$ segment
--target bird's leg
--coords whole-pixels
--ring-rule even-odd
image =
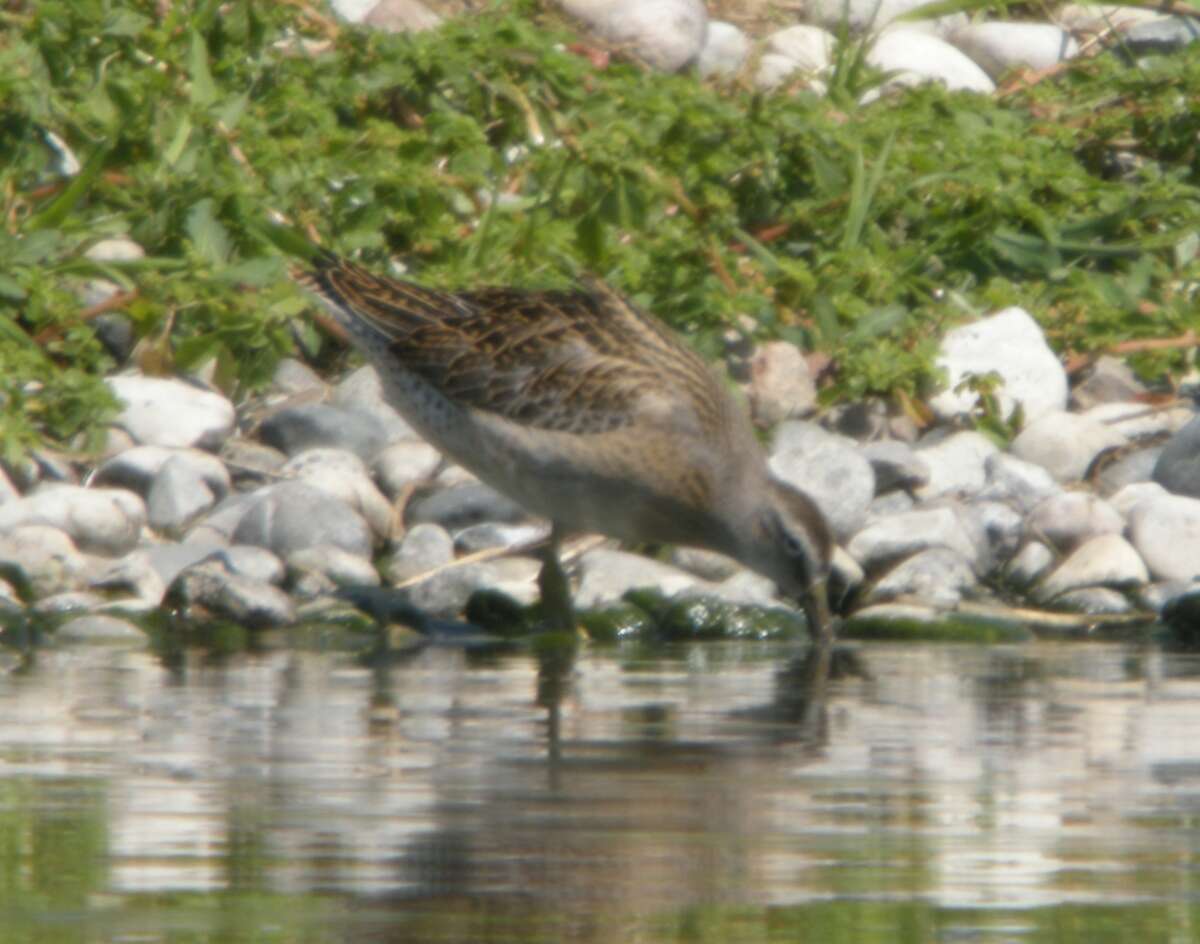
[[[543,552],[543,563],[538,578],[538,582],[543,610],[553,631],[573,633],[577,631],[569,581],[562,567],[559,555],[563,533],[556,523],[552,525],[550,537]]]

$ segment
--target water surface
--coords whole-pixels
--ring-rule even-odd
[[[823,712],[813,713],[799,697],[793,650],[755,643],[698,645],[674,650],[582,649],[573,663],[541,661],[524,651],[486,654],[439,647],[385,658],[298,647],[268,636],[256,651],[221,654],[208,647],[163,651],[72,648],[0,651],[0,941],[584,941],[593,942],[1200,941],[1200,656],[1147,645],[1043,642],[1010,646],[858,643],[856,666],[831,682]]]

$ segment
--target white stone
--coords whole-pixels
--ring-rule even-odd
[[[979,499],[1004,501],[1024,512],[1028,512],[1045,499],[1061,492],[1062,488],[1045,468],[1006,453],[997,453],[988,457],[985,462],[986,485],[979,495]]]
[[[132,490],[146,497],[162,467],[169,461],[183,462],[190,466],[218,498],[223,498],[231,490],[231,477],[224,463],[211,453],[196,449],[180,449],[157,446],[136,446],[106,460],[97,470],[89,484],[113,486]]]
[[[733,77],[740,71],[750,54],[751,44],[745,33],[735,25],[722,21],[709,21],[704,44],[697,63],[698,72],[701,76]]]
[[[320,489],[337,498],[361,513],[375,534],[386,538],[392,531],[392,512],[391,505],[371,480],[361,459],[352,452],[343,449],[315,448],[299,453],[286,463],[280,474]]]
[[[636,554],[604,548],[595,548],[579,558],[580,584],[573,598],[577,608],[584,609],[614,602],[630,590],[640,588],[655,588],[667,597],[702,583],[695,576],[679,569]]]
[[[43,524],[65,531],[82,549],[121,555],[136,545],[147,519],[145,503],[135,493],[121,489],[90,489],[69,485],[46,486],[21,499],[0,505],[0,533],[28,524]]]
[[[967,377],[997,374],[1001,381],[996,392],[1002,414],[1007,417],[1019,403],[1028,424],[1050,412],[1063,410],[1067,404],[1068,386],[1066,373],[1058,358],[1047,345],[1041,328],[1029,314],[1019,307],[1010,307],[994,315],[951,330],[942,340],[936,362],[947,374],[947,389],[933,398],[929,404],[939,417],[946,420],[972,413],[979,395],[967,389],[955,390]]]
[[[332,545],[316,545],[291,552],[286,562],[288,568],[294,571],[313,571],[327,577],[338,586],[378,586],[380,582],[379,574],[369,560]]]
[[[330,4],[338,16],[347,21],[354,23],[361,22],[379,2],[379,0],[330,0]]]
[[[774,449],[769,459],[770,471],[779,479],[801,490],[819,506],[839,540],[845,539],[861,527],[875,493],[874,473],[868,460],[844,440],[813,427],[818,432],[804,437],[804,445],[797,448]],[[777,442],[788,442],[788,433],[777,437]]]
[[[1158,19],[1162,16],[1159,10],[1111,4],[1071,3],[1058,10],[1056,18],[1059,23],[1066,28],[1075,31],[1106,31],[1112,28],[1120,32],[1133,25]]]
[[[381,450],[372,462],[372,472],[384,494],[394,499],[410,486],[429,479],[437,469],[442,459],[440,452],[430,444],[419,440],[399,440]]]
[[[631,45],[639,56],[654,67],[669,72],[677,71],[697,59],[704,43],[708,19],[704,4],[698,0],[625,0],[621,3],[610,0],[560,0],[560,5],[569,13],[587,23],[602,36],[613,43]]]
[[[977,549],[954,510],[946,507],[913,511],[878,520],[870,524],[852,538],[845,548],[852,558],[868,570],[885,563],[931,547],[945,547],[955,551],[974,565],[978,555]]]
[[[1071,482],[1080,480],[1100,452],[1127,443],[1126,438],[1117,431],[1084,416],[1063,412],[1053,412],[1045,415],[1025,428],[1012,443],[1011,450],[1017,457],[1041,466],[1060,482]]]
[[[816,405],[816,386],[803,353],[797,346],[785,341],[772,341],[761,345],[750,359],[749,399],[755,422],[764,427],[772,427],[786,419],[802,416],[812,412]]]
[[[121,236],[100,239],[89,247],[85,254],[86,258],[101,262],[124,262],[140,260],[145,257],[145,251],[141,245],[126,237]]]
[[[807,22],[815,23],[832,30],[841,29],[845,23],[852,32],[878,31],[901,16],[925,4],[926,0],[807,0],[803,18]],[[905,24],[904,28],[940,32],[967,22],[964,14],[953,15]]]
[[[1192,580],[1200,576],[1200,499],[1183,496],[1168,495],[1163,497],[1140,502],[1132,508],[1129,518],[1129,538],[1145,562],[1150,572],[1158,580]]]
[[[1089,492],[1062,492],[1039,503],[1027,517],[1026,526],[1028,533],[1062,552],[1068,552],[1081,543],[1101,534],[1120,534],[1124,528],[1124,519],[1107,501]]]
[[[1113,402],[1100,404],[1085,410],[1080,414],[1109,428],[1132,440],[1177,432],[1187,424],[1195,415],[1189,407],[1178,406],[1165,409],[1138,402]]]
[[[90,614],[72,619],[60,626],[54,633],[55,640],[60,642],[101,644],[144,645],[148,642],[146,635],[142,630],[127,620],[101,614]]]
[[[49,525],[31,523],[3,529],[0,533],[0,565],[14,570],[28,583],[33,594],[39,598],[54,594],[78,589],[84,585],[89,568],[88,559],[79,552],[69,535],[60,529]]]
[[[957,47],[969,56],[995,80],[1014,67],[1044,70],[1079,54],[1079,45],[1067,31],[1052,23],[999,21],[969,23],[952,31],[948,38]]]
[[[443,21],[440,16],[417,0],[379,0],[361,21],[365,24],[392,33],[404,33],[419,32],[437,27]]]
[[[975,585],[975,577],[970,561],[951,549],[943,547],[934,547],[921,550],[900,562],[877,581],[868,593],[867,602],[872,603],[893,599],[899,596],[913,597],[924,603],[939,606],[952,607],[961,600],[963,591]]]
[[[797,68],[814,75],[823,72],[830,67],[836,42],[834,35],[822,27],[803,24],[799,24],[776,31],[767,38],[767,51],[791,59]]]
[[[173,457],[162,465],[145,499],[150,527],[160,531],[172,531],[182,528],[198,516],[215,505],[218,497],[209,487],[205,479],[194,466],[181,457]]]
[[[952,90],[963,90],[991,94],[995,89],[995,85],[985,72],[968,57],[950,44],[924,31],[905,27],[888,29],[879,36],[867,54],[867,63],[885,72],[898,74],[887,84],[896,85],[911,85],[934,81],[940,82]]]
[[[235,413],[232,404],[223,396],[194,387],[181,381],[134,375],[108,377],[107,382],[113,393],[124,405],[116,423],[140,443],[159,446],[213,448],[219,447],[234,429]]]
[[[973,495],[982,490],[986,482],[986,465],[988,458],[999,452],[998,445],[978,432],[964,431],[950,436],[932,445],[917,450],[917,455],[927,463],[930,473],[928,483],[916,491],[920,496],[926,499],[949,494],[960,494]]]
[[[1085,587],[1104,586],[1122,588],[1139,585],[1147,582],[1149,578],[1147,567],[1136,550],[1120,534],[1111,533],[1095,536],[1078,547],[1036,588],[1040,599],[1049,600],[1069,591]]]
[[[1125,486],[1107,499],[1117,512],[1127,519],[1130,515],[1133,508],[1141,502],[1166,496],[1170,494],[1160,483],[1147,481],[1134,483]]]
[[[1051,568],[1056,558],[1054,552],[1045,544],[1039,541],[1030,541],[1023,546],[1008,564],[1007,575],[1014,584],[1023,588],[1031,585]]]

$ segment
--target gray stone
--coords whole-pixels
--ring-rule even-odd
[[[338,547],[327,545],[318,545],[294,551],[287,559],[287,566],[293,573],[311,571],[325,576],[337,586],[377,586],[381,583],[379,574],[368,559],[350,554]]]
[[[443,489],[415,498],[407,507],[406,524],[410,526],[425,523],[434,523],[453,531],[486,521],[512,523],[529,521],[529,516],[520,505],[491,487],[481,483],[468,483]]]
[[[1130,510],[1128,534],[1131,542],[1143,559],[1154,579],[1179,580],[1192,580],[1200,575],[1200,499],[1184,496],[1168,495],[1157,499],[1153,498],[1139,502]]]
[[[999,21],[970,23],[956,29],[949,35],[950,41],[970,57],[995,80],[1012,68],[1045,69],[1078,55],[1079,45],[1068,32],[1053,23]]]
[[[793,344],[783,341],[770,341],[759,346],[750,360],[750,376],[748,388],[748,397],[755,422],[764,427],[772,427],[786,419],[803,416],[813,411],[816,406],[816,385],[802,351]]]
[[[419,438],[407,421],[386,399],[380,379],[374,367],[366,365],[345,376],[334,388],[331,399],[333,406],[372,418],[382,430],[385,445],[397,440]],[[365,461],[370,461],[372,457],[360,454]]]
[[[950,44],[920,29],[892,27],[879,35],[867,53],[867,64],[888,73],[893,73],[885,87],[910,86],[932,82],[939,82],[951,90],[973,91],[989,94],[995,91],[995,85],[985,72],[968,57]]]
[[[137,544],[146,521],[146,508],[141,498],[134,493],[123,489],[87,488],[69,485],[44,486],[21,499],[0,505],[0,533],[29,524],[43,524],[65,531],[81,549],[109,554],[122,554]]]
[[[161,531],[173,532],[181,529],[198,516],[215,505],[218,496],[210,489],[205,479],[191,463],[181,457],[173,457],[164,463],[156,476],[147,496],[146,503],[149,523],[152,528]]]
[[[893,491],[878,496],[873,499],[868,509],[868,522],[893,515],[907,512],[913,510],[916,506],[916,502],[907,492]]]
[[[1146,388],[1123,360],[1106,355],[1099,358],[1083,379],[1071,389],[1071,403],[1079,410],[1085,410],[1104,403],[1128,403],[1146,392]]]
[[[455,559],[453,540],[448,532],[439,525],[430,523],[414,525],[405,533],[392,557],[387,562],[385,572],[389,584],[400,584],[420,575],[447,564]]]
[[[1142,56],[1174,52],[1200,39],[1200,17],[1171,16],[1145,21],[1132,26],[1124,35],[1123,42],[1126,48],[1135,55]]]
[[[221,458],[232,478],[242,486],[263,484],[277,480],[279,470],[285,465],[288,459],[287,455],[281,451],[272,447],[255,441],[239,439],[230,439],[221,450]]]
[[[718,77],[727,78],[736,76],[748,59],[751,49],[751,44],[745,33],[735,25],[721,21],[710,21],[704,43],[697,62],[698,73],[703,77]]]
[[[405,589],[404,593],[408,601],[419,610],[432,615],[445,617],[461,614],[471,596],[480,590],[491,588],[495,585],[495,571],[490,563],[472,563],[450,567],[433,574],[428,578]]]
[[[326,384],[319,375],[306,364],[295,358],[290,357],[280,360],[272,376],[272,389],[288,396],[306,395],[323,396],[327,390]]]
[[[1028,423],[1066,407],[1068,388],[1066,373],[1057,356],[1051,351],[1037,322],[1021,308],[1010,307],[994,315],[951,330],[942,340],[936,364],[947,373],[947,389],[929,402],[938,417],[950,419],[969,414],[976,408],[978,394],[967,389],[956,390],[968,377],[997,373],[1001,382],[996,392],[1001,411],[1006,418],[1019,403]]]
[[[1081,415],[1098,422],[1131,440],[1140,440],[1154,438],[1178,432],[1193,418],[1194,412],[1188,407],[1180,405],[1163,408],[1136,402],[1099,404],[1084,411]]]
[[[927,458],[917,454],[908,444],[893,440],[883,440],[864,444],[860,449],[861,454],[869,461],[874,474],[876,496],[895,489],[911,490],[927,485],[930,480],[931,473]]]
[[[965,513],[973,522],[983,537],[986,545],[976,565],[982,573],[990,572],[998,562],[1008,560],[1020,546],[1025,523],[1021,514],[1007,503],[996,501],[982,501],[976,500],[966,506]]]
[[[1062,492],[1038,504],[1028,516],[1026,524],[1028,533],[1061,552],[1066,553],[1090,539],[1103,534],[1120,534],[1124,528],[1124,519],[1105,499],[1086,492]]]
[[[360,557],[369,557],[372,549],[371,531],[363,518],[346,503],[322,490],[301,482],[285,482],[263,489],[254,495],[232,533],[232,543],[253,545],[266,548],[285,560],[294,551],[317,544],[332,544]]]
[[[1171,493],[1193,497],[1200,497],[1200,416],[1196,416],[1173,436],[1165,445],[1152,471],[1152,479]]]
[[[580,576],[578,589],[574,596],[575,606],[584,609],[611,603],[619,599],[629,590],[640,588],[652,588],[669,597],[701,583],[695,576],[672,566],[636,554],[604,548],[595,548],[582,555],[578,562]]]
[[[976,580],[971,562],[957,552],[945,547],[934,547],[924,549],[901,561],[884,575],[870,588],[867,597],[868,603],[877,603],[903,596],[913,597],[936,606],[955,606],[962,598],[963,592],[975,586]]]
[[[58,627],[54,634],[55,641],[67,643],[120,644],[145,645],[148,641],[144,631],[129,621],[108,615],[94,614],[74,618]]]
[[[700,584],[683,589],[676,594],[676,598],[684,599],[697,597],[722,600],[730,604],[766,607],[774,607],[780,604],[775,584],[767,578],[748,570],[741,571],[715,584]]]
[[[1029,541],[1013,557],[1008,564],[1006,572],[1008,579],[1018,587],[1024,588],[1032,585],[1052,567],[1056,559],[1054,552],[1041,541]]]
[[[794,422],[781,427],[769,460],[770,471],[782,481],[792,485],[807,494],[824,512],[835,535],[842,541],[857,531],[866,519],[867,510],[875,493],[875,479],[870,463],[848,440],[827,433],[814,426],[803,432]]]
[[[978,553],[975,543],[967,533],[959,515],[950,506],[908,512],[873,522],[853,537],[846,549],[854,560],[870,571],[922,550],[935,547],[948,548],[974,564]]]
[[[362,460],[353,452],[341,449],[315,448],[294,455],[280,472],[284,476],[322,490],[346,503],[360,513],[376,535],[385,538],[390,535],[392,528],[392,507],[372,481]]]
[[[208,514],[191,528],[184,538],[185,543],[205,545],[221,545],[228,544],[245,514],[277,485],[263,487],[251,492],[233,494],[220,503]]]
[[[170,593],[199,615],[210,615],[228,619],[246,628],[269,628],[289,625],[295,622],[296,616],[294,606],[288,595],[271,584],[228,573],[218,562],[207,562],[188,569],[173,584]]]
[[[671,549],[668,560],[671,565],[694,575],[705,581],[718,582],[726,580],[741,572],[744,568],[736,560],[716,552],[694,547],[678,546]]]
[[[510,556],[488,562],[488,589],[505,594],[522,605],[528,606],[540,600],[540,592],[537,582],[537,577],[541,569],[541,561],[535,558],[523,556]]]
[[[387,446],[378,454],[372,464],[372,473],[384,494],[393,499],[409,488],[429,480],[443,460],[438,450],[422,440],[399,440]]]
[[[387,432],[381,423],[373,416],[326,404],[308,404],[284,408],[266,418],[261,425],[259,430],[262,441],[291,457],[314,448],[329,448],[344,449],[354,453],[366,462],[370,462],[388,440]]]
[[[234,429],[235,411],[229,400],[218,394],[192,386],[180,380],[131,375],[108,377],[106,381],[116,398],[125,405],[115,422],[140,444],[172,447],[194,447],[217,450]]]
[[[125,589],[135,594],[137,598],[157,605],[163,600],[168,586],[182,570],[212,555],[212,548],[196,545],[174,544],[163,544],[135,550],[108,565],[91,580],[90,586],[109,589]]]
[[[1120,534],[1101,534],[1081,544],[1036,587],[1039,599],[1051,600],[1067,592],[1085,587],[1104,586],[1116,588],[1129,588],[1148,582],[1149,576],[1145,563],[1135,549]]]
[[[1099,453],[1106,449],[1123,445],[1127,442],[1126,437],[1105,425],[1079,415],[1062,412],[1046,414],[1025,428],[1016,438],[1011,447],[1013,455],[1046,468],[1057,481],[1062,482],[1079,481]]]
[[[550,531],[549,525],[545,523],[521,524],[509,525],[492,522],[483,522],[458,531],[454,536],[455,546],[459,553],[468,554],[494,548],[513,548],[530,546],[546,539]]]
[[[0,468],[0,505],[19,499],[21,494],[3,468]]]
[[[363,19],[363,23],[389,33],[413,33],[435,28],[442,22],[442,18],[436,13],[417,0],[380,0]]]
[[[44,597],[36,602],[31,608],[35,614],[46,616],[57,616],[71,613],[92,612],[105,602],[102,596],[94,592],[83,590],[61,592]]]
[[[1162,451],[1161,447],[1142,448],[1126,453],[1114,461],[1104,463],[1094,481],[1100,494],[1107,497],[1115,494],[1128,486],[1150,483],[1153,471]]]
[[[927,499],[947,495],[973,495],[982,490],[986,482],[986,465],[988,458],[999,451],[995,443],[981,434],[971,431],[964,431],[949,436],[934,444],[918,448],[917,453],[927,464],[930,471],[929,481],[925,486],[917,490],[920,496]]]
[[[996,453],[987,457],[984,464],[986,483],[979,495],[980,499],[1006,502],[1026,514],[1047,498],[1062,492],[1062,488],[1046,470],[1040,466],[1017,458],[1006,453]]]
[[[193,475],[200,478],[212,495],[219,499],[225,497],[231,489],[231,479],[223,461],[210,453],[196,449],[180,449],[152,446],[138,446],[111,457],[98,468],[89,482],[91,486],[108,486],[131,490],[147,498],[156,478],[166,463],[173,460],[178,466],[191,469]]]
[[[1140,587],[1136,595],[1138,606],[1150,612],[1159,614],[1164,621],[1175,623],[1174,613],[1176,601],[1183,604],[1179,612],[1185,623],[1193,627],[1200,626],[1200,584],[1193,581],[1179,580],[1164,580],[1150,583]]]

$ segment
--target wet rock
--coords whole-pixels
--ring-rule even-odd
[[[278,556],[262,547],[247,545],[234,545],[216,549],[213,556],[229,573],[262,582],[277,584],[282,583],[286,574],[285,566]]]
[[[605,39],[613,43],[631,46],[640,58],[656,68],[668,72],[674,72],[695,61],[703,48],[707,24],[707,13],[701,0],[625,0],[621,3],[610,0],[560,0],[560,6],[570,14],[586,23]]]
[[[235,411],[229,400],[218,394],[198,388],[179,380],[131,375],[108,377],[106,381],[114,395],[125,404],[115,423],[141,444],[174,447],[193,447],[217,450],[234,429]]]
[[[1120,534],[1124,528],[1124,519],[1109,503],[1095,495],[1084,492],[1064,492],[1047,499],[1038,505],[1029,516],[1026,523],[1027,532],[1065,554],[1091,538],[1104,534]]]
[[[393,499],[412,486],[427,481],[434,473],[443,459],[436,448],[421,440],[400,440],[385,447],[376,457],[372,464],[372,472],[384,494]]]
[[[751,571],[744,569],[715,584],[698,585],[681,591],[675,596],[680,599],[697,596],[701,596],[731,604],[743,606],[769,607],[778,606],[777,588],[771,580]]]
[[[750,360],[750,376],[748,395],[754,421],[762,427],[773,427],[785,419],[802,416],[812,412],[816,405],[816,386],[803,352],[793,344],[783,341],[772,341],[760,345]]]
[[[84,590],[73,590],[56,593],[39,599],[31,608],[34,613],[43,616],[60,616],[65,614],[95,611],[105,602],[103,597],[96,593]]]
[[[122,489],[92,489],[68,485],[43,486],[27,497],[0,505],[0,533],[29,524],[49,525],[66,533],[81,549],[109,554],[121,554],[135,547],[146,521],[146,509],[141,497]]]
[[[930,481],[931,473],[927,458],[917,454],[908,444],[893,440],[883,440],[864,444],[859,450],[870,464],[874,475],[876,496],[895,489],[912,490],[926,486]]]
[[[1143,559],[1154,579],[1177,580],[1192,580],[1200,575],[1200,499],[1183,496],[1168,495],[1160,498],[1152,498],[1139,502],[1130,510],[1128,535],[1131,542]]]
[[[653,588],[668,597],[699,584],[696,577],[679,569],[635,554],[603,548],[596,548],[583,555],[578,561],[579,587],[574,596],[575,607],[583,609],[611,603],[619,599],[630,589]]]
[[[999,21],[970,23],[954,30],[948,37],[953,44],[973,59],[994,80],[1012,68],[1047,69],[1078,54],[1080,46],[1069,33],[1060,27],[1049,23],[1007,21]]]
[[[751,44],[745,33],[735,25],[721,21],[710,21],[704,43],[697,62],[697,70],[702,77],[715,77],[729,78],[737,75],[749,56],[751,48]]]
[[[944,547],[931,547],[917,552],[887,571],[869,590],[867,600],[872,603],[894,599],[901,596],[911,596],[929,604],[940,606],[953,606],[960,601],[964,592],[975,585],[976,579],[971,562],[958,552]]]
[[[851,557],[869,571],[928,548],[943,547],[954,551],[973,564],[978,556],[976,546],[965,530],[958,514],[948,507],[913,511],[873,522],[853,537],[846,548]]]
[[[293,573],[314,572],[326,577],[336,586],[378,586],[381,581],[378,573],[368,559],[350,554],[342,549],[331,545],[319,545],[294,551],[287,559],[287,567]]]
[[[180,530],[195,518],[215,505],[218,497],[209,486],[205,478],[196,467],[183,457],[172,457],[163,464],[155,478],[147,496],[146,503],[149,525],[157,531],[173,532]]]
[[[977,404],[978,394],[969,390],[955,390],[969,376],[999,375],[1001,383],[996,393],[1002,414],[1007,417],[1019,403],[1028,423],[1066,407],[1068,387],[1066,372],[1055,354],[1051,351],[1037,322],[1021,308],[1011,307],[991,316],[952,330],[942,340],[937,363],[947,374],[947,389],[929,402],[938,417],[949,419],[970,414]]]
[[[537,577],[541,569],[541,561],[535,558],[523,556],[513,556],[489,561],[488,588],[504,594],[526,607],[540,600],[540,593],[537,583]]]
[[[981,68],[967,56],[950,44],[920,29],[892,27],[880,34],[867,53],[867,63],[885,73],[895,73],[888,81],[887,86],[909,86],[938,81],[951,90],[973,91],[989,94],[995,91],[995,84]]]
[[[496,581],[496,572],[490,563],[473,563],[446,568],[433,574],[427,579],[405,589],[404,593],[409,602],[420,611],[437,616],[452,616],[462,613],[468,601],[475,592],[493,587]]]
[[[984,464],[985,474],[985,486],[979,494],[980,499],[1006,502],[1022,512],[1026,513],[1051,496],[1061,493],[1062,489],[1045,468],[1004,453],[996,453],[987,457]]]
[[[139,599],[157,605],[161,603],[169,586],[182,571],[212,556],[219,548],[212,546],[171,543],[137,549],[104,567],[91,582],[92,587],[129,590]]]
[[[1046,414],[1025,428],[1012,443],[1012,453],[1019,458],[1043,466],[1060,483],[1080,480],[1099,453],[1106,449],[1123,445],[1127,442],[1126,437],[1101,423],[1076,414],[1059,412]]]
[[[1051,600],[1071,591],[1086,587],[1104,586],[1114,588],[1130,588],[1148,582],[1149,574],[1145,564],[1136,550],[1119,534],[1112,533],[1098,535],[1081,544],[1037,586],[1037,596],[1043,600]]]
[[[124,644],[143,645],[148,641],[144,631],[130,621],[112,616],[100,614],[92,614],[72,619],[58,627],[54,634],[55,641],[64,643],[87,644]]]
[[[1161,619],[1173,628],[1195,634],[1200,628],[1200,585],[1190,582],[1174,581],[1157,585],[1161,599],[1147,602],[1158,602],[1159,606],[1151,608],[1161,614]]]
[[[314,448],[294,455],[280,472],[284,476],[322,490],[339,499],[360,513],[377,536],[384,537],[390,535],[392,527],[392,506],[376,487],[361,459],[352,452],[340,449]]]
[[[309,404],[284,408],[266,418],[261,425],[259,432],[264,443],[292,457],[307,450],[321,448],[342,449],[352,452],[365,462],[369,462],[387,442],[388,437],[382,424],[372,416],[325,404]]]
[[[1033,585],[1040,577],[1049,572],[1056,559],[1054,552],[1046,545],[1039,541],[1029,541],[1013,557],[1008,564],[1006,572],[1008,579],[1018,587],[1024,588]]]
[[[188,569],[176,580],[170,594],[192,610],[227,619],[247,628],[269,628],[289,625],[295,622],[296,616],[294,606],[289,596],[277,587],[267,583],[228,573],[218,562],[207,562]]]
[[[449,530],[456,531],[485,521],[511,523],[528,521],[529,516],[519,504],[484,483],[467,483],[423,495],[410,502],[407,509],[406,522],[409,526],[425,523],[436,523]]]
[[[875,493],[875,480],[871,465],[850,441],[825,432],[817,426],[793,421],[782,425],[777,431],[769,462],[772,473],[782,481],[798,488],[810,497],[824,512],[834,533],[841,541],[855,532],[866,519],[867,510]]]
[[[420,438],[400,413],[388,402],[378,375],[374,367],[366,365],[345,376],[333,389],[331,400],[332,405],[351,412],[372,418],[382,428],[385,445],[403,439]],[[360,454],[365,461],[370,461],[372,457]]]
[[[363,518],[346,503],[324,491],[302,482],[283,482],[263,489],[253,496],[232,533],[232,543],[248,544],[266,548],[285,560],[293,551],[319,544],[332,544],[360,557],[369,557],[372,549],[371,531]]]
[[[400,584],[414,577],[449,563],[455,559],[453,538],[442,526],[431,523],[413,525],[400,541],[395,552],[387,563],[385,571],[387,580],[390,584]]]
[[[916,453],[926,462],[931,474],[926,485],[918,490],[920,496],[927,499],[947,495],[972,495],[983,489],[987,477],[985,472],[987,460],[1000,450],[990,439],[976,432],[966,431],[953,434],[931,445],[920,447]]]

